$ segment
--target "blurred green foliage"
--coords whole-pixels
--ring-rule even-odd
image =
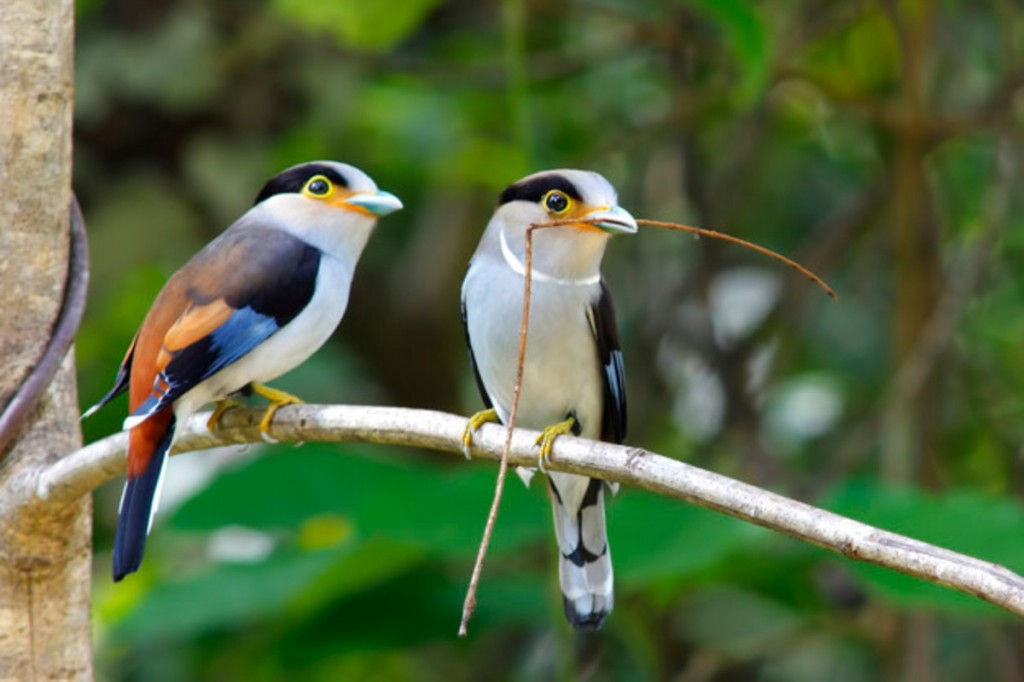
[[[277,384],[313,402],[392,404],[470,413],[478,408],[458,316],[458,283],[501,188],[529,171],[561,166],[590,167],[608,176],[633,214],[697,224],[745,237],[803,260],[840,291],[837,304],[772,262],[731,246],[654,231],[611,243],[604,270],[615,296],[629,380],[629,441],[864,520],[1024,571],[1024,426],[1024,299],[1020,169],[1024,105],[1024,17],[1012,3],[918,0],[861,2],[668,0],[301,2],[291,0],[79,0],[74,181],[89,222],[93,269],[88,315],[77,344],[82,402],[88,405],[104,393],[137,326],[167,275],[245,210],[264,180],[288,164],[324,157],[355,163],[404,200],[407,209],[383,222],[363,257],[343,327],[328,346]],[[1024,680],[1021,624],[975,599],[839,557],[712,513],[626,488],[608,505],[610,535],[617,576],[616,609],[600,634],[572,634],[561,617],[544,486],[509,483],[468,640],[455,638],[464,589],[493,488],[494,467],[429,453],[313,444],[177,457],[169,468],[168,493],[141,572],[116,586],[109,582],[109,551],[120,483],[99,490],[96,508],[96,642],[101,680],[281,680],[671,679],[678,680]],[[124,415],[120,401],[83,424],[89,441],[117,430]]]

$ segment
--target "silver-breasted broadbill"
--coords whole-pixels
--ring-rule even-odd
[[[317,161],[290,167],[267,181],[249,210],[179,269],[160,291],[129,348],[110,392],[86,413],[86,417],[124,391],[129,391],[127,479],[121,499],[113,556],[113,577],[116,582],[140,568],[147,537],[157,506],[167,455],[175,434],[175,425],[209,402],[219,402],[209,424],[212,429],[236,392],[251,390],[271,401],[259,427],[266,436],[276,408],[299,399],[263,385],[303,363],[332,335],[346,310],[354,269],[379,217],[403,207],[395,195],[379,190],[372,178],[353,166],[332,161]]]
[[[555,221],[566,223],[532,232],[531,297],[528,335],[516,425],[543,430],[539,441],[541,465],[557,435],[568,433],[619,443],[625,438],[626,400],[623,364],[611,299],[599,268],[610,235],[637,232],[635,219],[618,205],[616,191],[604,177],[590,171],[556,170],[530,175],[506,188],[471,260],[462,288],[462,315],[477,383],[487,409],[472,417],[463,442],[469,448],[474,430],[488,420],[508,421],[516,378],[524,289],[526,230],[532,225]],[[547,475],[559,552],[559,575],[566,617],[575,628],[600,627],[613,605],[613,572],[605,525],[604,482],[589,477],[551,471]]]

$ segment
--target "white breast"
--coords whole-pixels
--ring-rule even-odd
[[[568,413],[574,412],[582,425],[584,437],[599,437],[603,412],[601,377],[593,334],[587,319],[587,309],[599,293],[599,286],[569,286],[539,282],[532,285],[530,321],[522,390],[517,415],[517,424],[524,427],[541,429],[564,419]],[[523,278],[507,268],[488,264],[483,276],[483,258],[471,264],[463,288],[470,342],[481,378],[492,402],[504,421],[510,412],[515,379],[522,308]]]
[[[352,268],[331,255],[322,254],[313,296],[309,303],[297,316],[249,353],[192,389],[175,403],[175,413],[179,421],[207,403],[224,398],[252,382],[263,383],[273,380],[304,362],[327,341],[340,322],[347,306],[352,276]]]

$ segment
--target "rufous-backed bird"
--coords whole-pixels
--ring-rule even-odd
[[[113,556],[113,577],[116,582],[139,568],[157,506],[168,451],[174,439],[175,426],[208,402],[219,401],[208,427],[213,429],[224,410],[234,404],[229,395],[250,390],[270,400],[259,428],[266,437],[274,414],[280,406],[301,401],[294,396],[262,385],[303,363],[331,336],[345,313],[354,269],[379,217],[403,207],[396,196],[378,189],[372,178],[353,166],[332,161],[317,161],[290,167],[265,183],[252,208],[177,271],[158,294],[134,339],[117,374],[113,389],[83,415],[88,416],[128,389],[130,415],[123,424],[129,431],[127,478],[121,500]]]
[[[507,187],[471,261],[462,288],[462,314],[474,372],[486,409],[471,418],[463,440],[468,452],[474,431],[487,421],[508,422],[516,377],[524,289],[526,229],[532,224],[580,219],[565,225],[536,230],[532,238],[531,305],[521,391],[517,411],[517,426],[544,430],[539,438],[541,466],[557,436],[567,433],[618,443],[624,439],[626,426],[626,399],[623,363],[611,298],[599,269],[610,235],[637,232],[635,218],[617,205],[617,193],[608,181],[596,173],[578,170],[556,170],[533,174]],[[559,556],[559,575],[566,618],[576,628],[599,628],[613,605],[613,572],[605,525],[603,481],[594,478],[552,471],[547,472]]]

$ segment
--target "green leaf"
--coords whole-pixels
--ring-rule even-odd
[[[1010,498],[986,496],[970,490],[955,489],[937,496],[916,489],[889,487],[874,481],[856,481],[848,484],[834,493],[824,505],[828,508],[866,523],[972,556],[1003,565],[1016,572],[1024,572],[1024,511],[1020,503]],[[903,608],[923,608],[960,613],[993,614],[1001,612],[983,601],[950,589],[879,567],[857,562],[849,566],[865,588],[884,599]]]
[[[380,583],[368,590],[351,594],[350,598],[335,603],[291,633],[282,649],[288,651],[296,664],[341,652],[407,648],[429,642],[450,643],[454,638],[465,594],[467,574],[459,572],[444,572],[425,566],[398,579]],[[504,576],[491,572],[481,584],[471,629],[475,633],[487,633],[498,627],[527,622],[543,622],[551,617],[548,583],[535,575],[519,576]]]
[[[358,0],[334,0],[330,2],[309,2],[302,0],[272,0],[271,8],[287,20],[305,29],[328,33],[342,44],[355,48],[370,51],[385,51],[393,47],[410,35],[442,0],[393,0],[389,2],[369,2]]]
[[[864,11],[857,13],[853,21],[843,24],[838,31],[823,33],[819,39],[808,44],[800,61],[806,69],[827,83],[837,92],[850,96],[861,96],[865,93],[877,93],[890,92],[897,86],[900,77],[902,56],[898,37],[884,10],[876,6],[865,6]]]
[[[470,464],[453,467],[424,464],[406,456],[380,456],[381,448],[351,445],[309,444],[298,450],[284,448],[243,464],[235,470],[223,472],[196,496],[182,505],[169,521],[170,528],[185,531],[210,531],[230,524],[266,530],[286,529],[298,531],[309,518],[325,516],[340,518],[351,524],[357,537],[383,538],[463,561],[475,552],[494,490],[494,467]],[[658,579],[685,577],[706,571],[736,552],[761,541],[767,532],[712,512],[636,490],[606,499],[609,534],[617,575],[624,586],[639,586]],[[542,478],[533,485],[535,493],[526,495],[516,476],[508,478],[491,550],[499,554],[536,542],[549,543],[553,531]],[[265,491],[258,501],[252,500],[252,491]]]
[[[683,4],[688,5],[711,22],[722,31],[724,39],[737,62],[741,73],[737,94],[738,102],[745,105],[751,104],[763,91],[767,84],[770,73],[769,37],[763,20],[757,13],[755,4],[739,0],[681,0]]]
[[[360,544],[349,543],[328,549],[310,552],[292,548],[280,551],[263,561],[251,564],[220,564],[199,575],[182,580],[155,584],[128,615],[113,627],[116,637],[138,640],[149,638],[185,636],[217,628],[240,626],[285,612],[295,615],[313,610],[322,603],[370,588],[408,570],[421,559],[422,553],[380,542]]]
[[[494,491],[495,467],[463,463],[456,467],[425,464],[405,455],[381,456],[385,448],[353,445],[307,444],[300,449],[282,448],[218,476],[209,486],[184,504],[170,520],[171,528],[202,532],[233,524],[262,529],[297,529],[311,516],[334,515],[349,519],[359,537],[384,538],[460,559],[475,553]],[[551,531],[547,502],[529,498],[515,476],[509,476],[492,548],[500,553],[547,536]]]
[[[709,570],[738,551],[758,543],[769,535],[767,531],[707,510],[642,491],[628,489],[606,503],[609,537],[617,578],[624,587],[634,587],[667,578],[684,579]]]
[[[932,153],[929,166],[934,170],[935,183],[942,188],[935,198],[943,206],[939,214],[947,231],[965,236],[983,234],[986,228],[985,203],[992,198],[989,192],[992,182],[992,172],[997,141],[981,135],[971,137],[960,137],[947,140]]]

